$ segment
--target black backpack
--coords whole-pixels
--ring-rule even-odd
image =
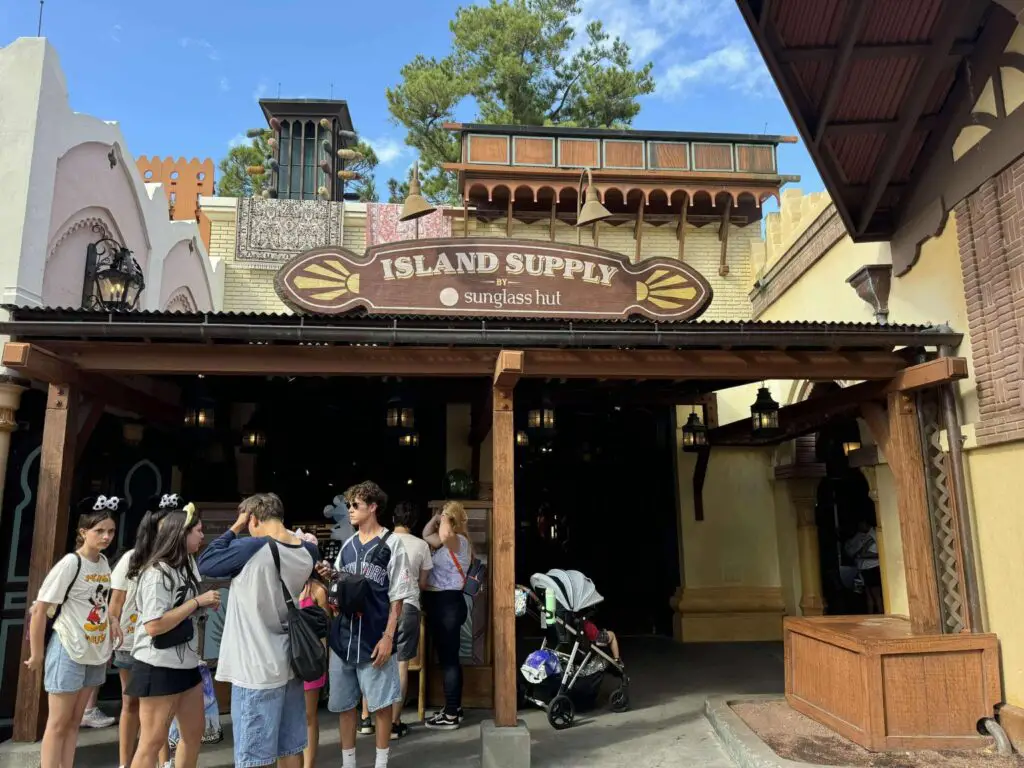
[[[370,594],[370,587],[362,573],[356,574],[340,571],[335,574],[329,589],[329,603],[332,609],[341,615],[352,617],[364,613],[366,604]],[[387,530],[382,537],[380,543],[374,550],[364,565],[374,565],[386,569],[390,563],[391,549],[386,543],[392,532]],[[342,546],[342,551],[352,538]]]
[[[323,677],[327,670],[327,650],[322,640],[328,636],[329,622],[326,612],[316,604],[299,610],[281,576],[280,556],[276,540],[271,539],[269,543],[287,608],[291,666],[297,677],[306,682],[315,682]]]

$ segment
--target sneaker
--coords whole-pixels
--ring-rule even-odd
[[[408,735],[409,731],[409,727],[403,723],[400,722],[392,724],[390,740],[398,740]]]
[[[464,711],[462,707],[458,707],[456,717],[460,725],[464,719]],[[434,719],[443,714],[445,710],[443,709],[435,712],[433,716],[429,719]]]
[[[204,733],[201,739],[201,744],[212,744],[221,742],[223,739],[223,730],[219,727],[214,728],[208,728]]]
[[[460,720],[458,715],[450,715],[443,711],[436,714],[425,722],[425,727],[432,730],[444,730],[451,731],[460,728]]]
[[[358,733],[362,735],[370,735],[375,733],[375,728],[370,718],[361,718],[359,724]]]
[[[81,727],[87,727],[97,729],[107,728],[113,725],[116,721],[115,717],[105,715],[102,711],[97,708],[92,708],[84,712],[81,723]]]

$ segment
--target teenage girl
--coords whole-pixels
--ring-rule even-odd
[[[326,682],[326,674],[318,680],[304,683],[307,726],[307,746],[303,752],[303,768],[313,768],[316,761],[319,737],[318,709],[321,691]],[[316,605],[328,612],[328,596],[326,588],[314,570],[300,596],[300,609]],[[310,534],[299,534],[302,538],[316,542],[315,537]]]
[[[124,638],[121,646],[114,651],[114,666],[118,669],[122,690],[122,704],[119,728],[119,765],[123,768],[131,764],[139,732],[139,700],[127,693],[133,661],[132,653],[139,614],[137,600],[138,578],[141,569],[150,557],[160,521],[174,508],[175,495],[165,495],[156,499],[155,508],[145,513],[139,526],[134,548],[125,552],[116,563],[111,576],[111,586],[110,615],[119,619]]]
[[[44,689],[48,695],[48,716],[41,747],[41,768],[59,768],[73,765],[80,724],[92,690],[103,683],[113,646],[121,641],[121,632],[117,618],[108,617],[107,605],[110,588],[110,568],[102,552],[110,545],[115,533],[114,515],[122,501],[116,497],[99,496],[82,501],[77,526],[77,549],[60,560],[48,573],[30,610],[30,658],[24,663],[33,672],[44,671]],[[59,607],[53,634],[44,651],[45,628],[48,617],[52,617]]]
[[[187,504],[181,509],[170,512],[158,525],[152,553],[141,569],[138,579],[137,603],[139,612],[133,651],[133,664],[127,694],[138,698],[141,732],[137,749],[131,764],[132,768],[151,768],[156,764],[161,747],[167,743],[170,722],[176,715],[180,729],[175,765],[179,768],[195,768],[204,727],[204,700],[198,653],[198,636],[192,619],[201,608],[219,608],[220,596],[215,589],[198,595],[199,576],[194,557],[203,542],[202,524],[194,505]]]

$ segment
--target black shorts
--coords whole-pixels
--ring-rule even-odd
[[[414,606],[407,603],[403,606],[396,633],[395,648],[399,662],[411,661],[417,657],[419,645],[420,611]]]
[[[881,587],[881,582],[880,567],[873,568],[860,571],[865,587]]]
[[[130,696],[139,698],[174,695],[187,691],[202,683],[202,678],[198,667],[190,669],[182,669],[158,667],[147,664],[136,659],[131,670],[129,682],[124,693]]]

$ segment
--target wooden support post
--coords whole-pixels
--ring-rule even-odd
[[[464,198],[463,211],[463,236],[467,238],[469,237],[469,223],[468,200]]]
[[[64,550],[67,541],[77,433],[79,428],[77,416],[79,392],[67,384],[50,384],[42,440],[36,505],[26,602],[30,604],[38,592],[47,573]],[[46,698],[42,689],[42,675],[29,670],[23,663],[29,659],[30,648],[27,637],[23,638],[13,730],[14,741],[32,742],[41,739],[46,719]]]
[[[726,201],[719,233],[721,248],[719,273],[721,277],[729,275],[729,268],[727,258],[730,219],[732,204],[732,199],[730,198]]]
[[[644,213],[645,203],[643,198],[641,198],[637,213],[634,235],[635,237],[635,250],[634,263],[641,261],[642,245],[642,238],[644,218]]]
[[[514,600],[515,580],[515,437],[513,391],[516,383],[523,370],[523,352],[504,350],[498,356],[493,383],[493,502],[491,526],[491,597],[492,605],[495,723],[498,727],[515,727],[517,723],[517,698]]]
[[[678,254],[679,261],[684,261],[685,247],[685,242],[687,219],[688,209],[689,203],[688,196],[684,194],[677,228]]]
[[[512,238],[513,220],[513,215],[514,193],[510,193],[507,209],[506,234],[508,238]]]
[[[899,523],[903,549],[909,610],[912,629],[915,633],[940,633],[941,624],[923,455],[920,437],[916,405],[912,395],[899,392],[888,395],[888,435],[875,435],[876,443],[888,445],[885,453],[896,484]],[[874,431],[873,420],[868,420],[868,427]]]

